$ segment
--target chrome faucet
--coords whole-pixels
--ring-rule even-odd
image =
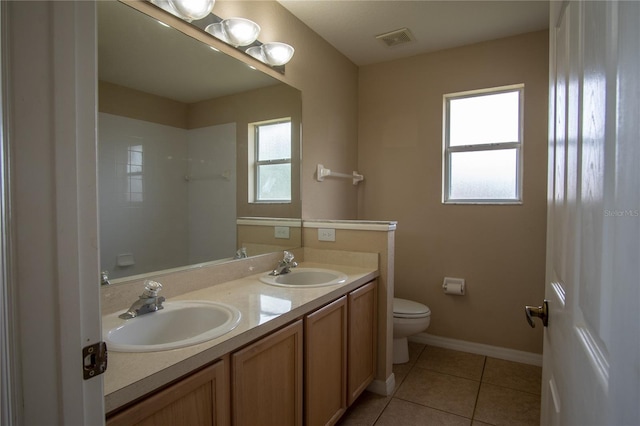
[[[158,292],[162,289],[162,285],[156,281],[146,280],[145,283],[145,287],[142,295],[140,295],[138,300],[134,302],[128,310],[118,317],[124,319],[129,319],[163,309],[162,303],[166,300],[163,296],[158,296]]]
[[[246,248],[245,247],[241,247],[243,248],[238,249],[234,257],[234,259],[243,259],[248,257]]]
[[[299,265],[294,260],[294,255],[290,252],[284,250],[284,256],[283,258],[276,267],[269,275],[276,276],[289,273],[291,268],[297,267]]]

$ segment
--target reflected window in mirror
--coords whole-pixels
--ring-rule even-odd
[[[254,176],[248,182],[255,182],[254,190],[249,192],[253,197],[253,202],[260,203],[286,203],[291,202],[291,160],[292,156],[291,141],[291,118],[273,121],[249,124],[250,133],[253,133],[254,143],[254,149],[249,154],[253,167],[249,169]]]
[[[127,187],[125,193],[129,202],[134,203],[139,203],[143,201],[143,145],[129,145],[128,150],[127,177]]]

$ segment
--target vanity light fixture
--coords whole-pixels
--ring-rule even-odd
[[[259,35],[261,29],[258,24],[248,19],[242,18],[228,18],[221,21],[223,30],[228,42],[236,47],[241,46],[247,46],[255,42]]]
[[[260,61],[272,67],[278,71],[284,73],[283,65],[289,62],[295,51],[293,47],[287,44],[279,42],[262,43],[257,40],[261,29],[258,24],[248,19],[237,17],[222,19],[211,13],[216,0],[147,0],[152,4],[186,21],[222,41],[233,46]]]
[[[188,22],[205,18],[206,16],[210,14],[215,4],[215,0],[150,0],[151,3],[176,16]]]

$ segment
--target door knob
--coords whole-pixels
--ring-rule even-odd
[[[530,306],[525,306],[526,319],[531,327],[535,329],[535,325],[532,317],[537,317],[542,320],[543,326],[548,327],[548,301],[544,299],[543,305],[538,307]]]

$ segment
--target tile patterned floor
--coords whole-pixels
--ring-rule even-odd
[[[365,391],[339,422],[339,426],[374,426],[453,425],[479,426],[490,425],[539,425],[540,405],[541,368],[534,366],[409,342],[410,360],[407,364],[394,365],[396,388],[392,396],[384,397]]]

